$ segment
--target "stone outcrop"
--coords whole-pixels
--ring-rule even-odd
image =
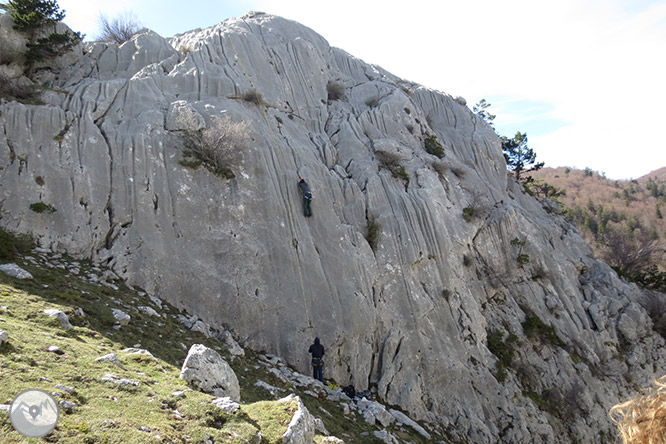
[[[301,400],[299,396],[294,395],[290,395],[277,401],[280,402],[287,403],[296,402],[298,407],[294,413],[286,431],[281,439],[284,444],[309,444],[314,442],[315,428],[314,419]]]
[[[0,271],[4,273],[9,276],[19,279],[32,279],[33,277],[29,272],[23,269],[16,264],[12,263],[6,264],[0,264]]]
[[[236,402],[240,402],[240,389],[237,377],[233,370],[225,360],[220,356],[218,352],[201,344],[196,344],[191,347],[185,360],[182,366],[180,378],[188,383],[193,385],[203,392],[212,394],[218,397],[227,397]]]
[[[310,373],[307,348],[316,334],[328,350],[324,377],[365,390],[372,385],[385,404],[399,406],[413,418],[455,439],[479,443],[563,443],[591,440],[614,429],[606,411],[624,395],[654,380],[666,358],[663,338],[654,332],[639,289],[622,281],[609,267],[592,259],[591,249],[555,209],[526,194],[507,172],[499,141],[493,130],[466,107],[464,100],[408,82],[329,45],[321,36],[295,22],[258,12],[168,39],[144,30],[124,44],[90,43],[77,63],[61,69],[43,96],[45,106],[0,103],[0,178],[1,224],[7,229],[34,234],[43,248],[68,253],[110,266],[119,277],[192,313],[208,327],[233,333],[242,345],[280,356],[303,373]],[[235,179],[222,179],[205,170],[183,167],[183,119],[200,128],[223,114],[233,122],[248,122],[252,143],[231,166]],[[303,218],[297,179],[305,176],[314,193],[312,218]],[[426,137],[434,134],[445,152],[441,159],[424,150]],[[30,211],[34,201],[51,205],[58,210],[49,214]],[[373,219],[382,228],[373,243],[364,237]],[[518,262],[514,238],[523,243],[528,262]],[[242,99],[254,91],[255,101]]]

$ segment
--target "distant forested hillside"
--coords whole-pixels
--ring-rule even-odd
[[[593,247],[597,256],[611,265],[624,275],[642,281],[650,287],[666,289],[663,272],[666,271],[666,218],[666,168],[659,169],[637,179],[629,180],[614,180],[606,178],[604,174],[588,169],[582,170],[564,167],[557,168],[544,168],[531,174],[536,178],[564,192],[556,198],[565,205],[567,218],[576,224],[583,236]]]

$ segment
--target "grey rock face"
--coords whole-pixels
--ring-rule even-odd
[[[420,434],[427,439],[431,439],[430,434],[417,423],[403,413],[392,408],[389,412],[395,419],[397,421],[402,424],[410,427],[417,431]]]
[[[215,351],[201,344],[195,344],[190,349],[181,369],[180,378],[195,386],[203,392],[210,393],[218,397],[228,397],[236,402],[240,402],[240,389],[238,380],[233,370],[223,358]]]
[[[1,224],[13,231],[33,233],[43,247],[106,263],[127,282],[187,310],[212,329],[232,331],[242,345],[279,355],[303,374],[310,374],[308,346],[316,334],[328,350],[324,375],[362,391],[372,384],[385,404],[401,406],[414,419],[451,431],[451,438],[479,443],[564,443],[590,440],[614,429],[606,412],[621,396],[653,381],[666,357],[663,338],[653,332],[639,289],[620,280],[610,268],[591,259],[592,251],[563,217],[551,214],[507,175],[498,136],[466,107],[465,101],[406,81],[330,46],[321,36],[294,22],[257,12],[167,40],[147,30],[123,45],[89,43],[83,56],[52,82],[54,90],[44,94],[45,106],[0,103],[0,176]],[[221,115],[250,124],[252,143],[231,167],[236,178],[226,181],[201,168],[195,170],[182,166],[182,115],[202,127]],[[296,181],[303,175],[314,191],[313,216],[304,219]],[[423,150],[426,134],[435,135],[445,150],[442,160]],[[503,371],[491,343],[513,348],[510,365]],[[41,199],[59,209],[54,214],[34,214],[28,205]],[[373,216],[382,229],[372,247],[364,235]],[[529,263],[518,265],[514,239],[524,240]],[[554,335],[539,336],[526,328],[538,320]],[[542,410],[525,392],[540,396],[558,416]],[[254,88],[262,96],[260,105],[240,99]],[[327,85],[334,84],[345,93],[338,99],[329,98]],[[468,221],[462,215],[468,207],[475,216]],[[518,343],[508,343],[509,334],[516,335]],[[406,174],[394,176],[398,164]]]

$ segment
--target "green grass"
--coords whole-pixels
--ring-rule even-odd
[[[25,262],[19,265],[31,272],[35,279],[22,281],[0,275],[0,305],[8,308],[0,311],[0,327],[10,335],[10,341],[0,348],[0,403],[9,404],[20,391],[33,388],[59,393],[58,401],[65,399],[78,404],[70,413],[62,414],[57,428],[45,439],[52,442],[73,443],[118,443],[156,441],[156,434],[166,441],[183,442],[202,442],[207,435],[217,442],[243,443],[252,441],[259,431],[271,430],[270,436],[281,435],[287,427],[274,424],[273,415],[291,416],[294,407],[264,400],[261,408],[245,403],[239,413],[229,414],[211,405],[212,396],[191,390],[185,382],[179,379],[180,368],[187,351],[180,346],[180,342],[203,343],[218,350],[229,362],[231,358],[218,341],[185,329],[170,316],[179,313],[171,307],[164,309],[154,308],[169,315],[166,319],[146,316],[130,308],[140,305],[153,305],[147,300],[140,300],[136,293],[119,283],[119,291],[86,282],[59,269],[41,268]],[[6,443],[26,442],[23,437],[13,430],[7,415],[0,415],[0,433]],[[46,308],[57,308],[68,314],[74,327],[66,332],[57,320],[42,314]],[[119,330],[113,329],[112,308],[121,308],[132,316],[130,324]],[[108,373],[140,383],[135,387],[120,387],[100,379]],[[139,343],[154,354],[155,359],[145,355],[130,355],[122,351]],[[122,364],[122,368],[95,358],[115,352]],[[51,345],[57,345],[65,354],[59,355],[45,351]],[[54,388],[59,384],[76,389],[72,394]],[[72,311],[81,306],[87,316],[74,316]],[[244,390],[255,382],[241,379],[241,386]],[[240,375],[244,363],[237,359],[235,369]],[[262,379],[272,381],[269,373],[262,367]],[[172,393],[185,390],[183,397],[175,397]],[[152,432],[140,431],[141,426],[148,427]],[[84,271],[90,265],[82,264]]]
[[[280,399],[292,393],[299,395],[311,413],[321,418],[330,433],[343,439],[347,443],[379,443],[371,433],[379,428],[367,425],[355,411],[346,417],[339,403],[306,394],[312,387],[299,388],[283,383],[263,365],[258,365],[259,355],[246,348],[246,356],[233,359],[221,342],[185,328],[173,317],[181,312],[165,303],[161,309],[118,280],[117,290],[80,279],[91,272],[102,273],[87,261],[75,261],[81,273],[75,275],[64,269],[47,267],[38,254],[30,253],[31,242],[0,230],[0,250],[33,275],[35,279],[19,280],[0,273],[0,307],[0,328],[9,334],[11,340],[0,347],[0,404],[10,404],[16,395],[25,389],[40,389],[61,395],[55,400],[68,400],[78,405],[68,413],[61,410],[59,423],[52,433],[41,439],[26,439],[13,429],[7,415],[0,413],[0,442],[9,444],[30,442],[91,443],[173,442],[178,443],[202,443],[209,437],[217,443],[241,444],[254,441],[259,432],[262,436],[261,444],[279,443],[296,408],[296,402],[277,402],[268,391],[254,386],[258,379],[278,388]],[[238,376],[241,392],[241,409],[235,413],[227,413],[210,404],[214,397],[194,390],[178,377],[190,345],[200,342],[218,351],[230,364]],[[73,327],[66,332],[57,320],[42,314],[49,307],[67,312]],[[117,307],[131,316],[130,324],[116,331],[111,311]],[[101,380],[107,374],[139,382],[138,386],[121,387]],[[418,444],[427,442],[412,430],[396,430],[391,426],[391,433],[405,435],[408,441]],[[130,355],[122,350],[137,345],[152,352],[154,358],[144,355]],[[150,306],[167,317],[154,317],[142,314],[134,308],[141,305]],[[96,358],[114,352],[122,364],[122,368],[108,362],[97,362]],[[51,345],[57,345],[64,353],[56,354],[45,351]],[[54,387],[58,384],[76,389],[72,394]],[[75,259],[65,256],[56,261],[70,265]],[[74,310],[82,308],[86,316],[75,316]],[[31,254],[36,264],[24,259],[24,254]],[[139,427],[148,427],[150,432],[142,431]],[[181,397],[173,394],[183,390]]]

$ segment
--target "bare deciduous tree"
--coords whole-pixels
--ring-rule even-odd
[[[104,41],[112,41],[119,44],[122,44],[131,39],[141,28],[137,19],[133,13],[130,12],[126,12],[111,19],[102,14],[99,16],[98,21],[100,28],[100,34],[98,35],[98,39]]]
[[[607,233],[605,237],[607,248],[604,255],[605,261],[610,265],[616,268],[626,275],[631,276],[635,276],[645,272],[654,264],[658,263],[664,253],[656,241],[646,230],[639,229],[630,234],[621,234],[612,230]]]

